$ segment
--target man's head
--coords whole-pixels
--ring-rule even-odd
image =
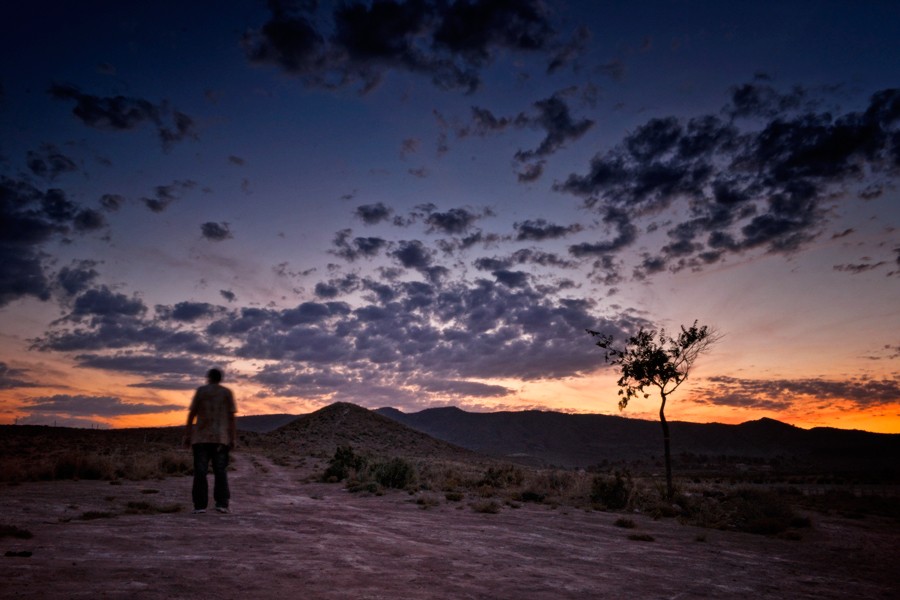
[[[207,373],[207,378],[210,384],[217,384],[221,382],[223,377],[222,371],[218,369],[212,368]]]

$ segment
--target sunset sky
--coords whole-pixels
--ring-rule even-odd
[[[666,408],[670,419],[733,424],[769,416],[792,424],[900,433],[900,2],[888,1],[747,2],[699,1],[620,2],[512,0],[153,2],[35,2],[3,3],[0,19],[0,422],[108,427],[181,424],[192,392],[211,365],[223,368],[242,414],[306,413],[338,400],[411,412],[451,404],[470,411],[538,409],[617,414],[616,377],[585,328],[622,338],[642,328],[674,330],[698,320],[722,334]],[[656,419],[658,398],[630,403],[625,416]]]

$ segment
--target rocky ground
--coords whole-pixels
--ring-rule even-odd
[[[190,478],[180,477],[148,481],[75,481],[35,482],[0,486],[0,524],[32,533],[28,540],[10,535],[0,538],[0,598],[308,598],[485,599],[638,598],[897,598],[900,593],[900,532],[894,522],[812,514],[813,525],[799,541],[688,527],[669,519],[656,521],[641,515],[627,515],[637,526],[628,530],[614,525],[620,514],[527,504],[518,508],[504,507],[496,514],[474,511],[469,499],[451,503],[435,492],[421,497],[395,491],[381,496],[350,494],[339,484],[310,483],[304,470],[277,466],[259,455],[237,454],[232,478],[233,514],[190,514]]]

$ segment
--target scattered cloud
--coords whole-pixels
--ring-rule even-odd
[[[192,180],[175,180],[171,184],[155,186],[153,197],[144,197],[141,199],[145,206],[153,212],[158,213],[164,212],[172,203],[181,198],[184,193],[195,188],[197,184]]]
[[[493,62],[499,50],[523,53],[543,53],[554,71],[571,61],[585,41],[586,32],[577,33],[568,45],[561,45],[547,8],[537,0],[514,2],[495,0],[447,3],[428,0],[409,2],[385,0],[371,4],[355,1],[338,4],[299,3],[275,0],[269,3],[271,17],[260,27],[244,34],[243,46],[251,63],[276,66],[309,86],[329,88],[357,87],[364,93],[374,89],[390,71],[401,71],[429,77],[436,87],[474,92],[481,84],[480,71]],[[335,26],[329,33],[318,24],[330,20]]]
[[[220,223],[210,222],[206,222],[201,225],[201,232],[203,237],[211,241],[223,241],[233,237],[229,224],[224,222]]]
[[[391,218],[393,211],[381,202],[373,204],[358,206],[354,214],[368,225],[374,225]]]
[[[18,369],[10,367],[4,362],[0,362],[0,390],[5,390],[21,388],[38,387],[35,383],[31,382],[24,378],[27,372],[25,369]]]
[[[197,135],[192,118],[173,108],[166,102],[156,104],[144,99],[121,96],[103,97],[82,92],[78,87],[70,84],[54,84],[47,90],[52,98],[62,101],[76,101],[72,114],[86,125],[97,129],[113,131],[127,131],[136,129],[148,122],[155,126],[163,148],[168,151],[173,144],[188,139],[196,139]]]
[[[34,413],[49,413],[72,417],[113,417],[131,415],[140,415],[164,413],[184,409],[182,405],[166,404],[158,405],[142,403],[126,403],[117,397],[58,394],[60,395],[31,398],[23,408]]]
[[[573,246],[573,254],[616,252],[630,245],[637,237],[629,223],[669,208],[675,201],[684,201],[691,208],[687,219],[673,222],[666,232],[670,240],[647,262],[675,271],[685,268],[701,268],[728,255],[758,249],[777,254],[790,254],[803,248],[820,235],[830,216],[826,204],[835,192],[855,183],[862,173],[896,170],[900,153],[900,90],[891,89],[873,93],[865,110],[837,115],[810,111],[815,105],[801,88],[782,95],[767,86],[754,84],[737,88],[722,113],[731,118],[709,115],[686,119],[671,117],[649,119],[612,149],[593,156],[586,174],[572,174],[554,186],[555,190],[581,197],[586,208],[596,210],[620,226],[617,241]],[[754,117],[744,126],[737,121],[745,117]],[[638,272],[647,275],[653,268]]]
[[[107,224],[101,213],[81,206],[70,199],[63,190],[55,188],[43,190],[24,180],[0,176],[0,241],[0,263],[4,264],[0,272],[0,307],[23,297],[33,297],[43,300],[49,300],[52,289],[52,279],[42,251],[44,245],[55,240],[64,240],[72,233],[84,234],[102,228]]]
[[[583,227],[578,224],[563,226],[551,223],[543,219],[536,219],[514,223],[513,227],[517,231],[516,238],[517,241],[543,241],[549,239],[558,239],[582,231]]]
[[[28,151],[26,164],[30,171],[36,176],[52,181],[62,174],[77,171],[78,167],[74,160],[65,155],[54,144],[42,144],[38,151]]]
[[[900,379],[883,379],[879,380],[862,378],[839,381],[822,379],[770,380],[744,379],[720,376],[706,379],[712,384],[706,386],[694,396],[697,401],[711,405],[774,410],[786,410],[811,400],[826,403],[837,401],[847,401],[861,408],[897,403],[900,399]]]

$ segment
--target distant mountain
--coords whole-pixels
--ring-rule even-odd
[[[481,453],[534,464],[573,467],[585,467],[609,461],[645,459],[662,456],[661,428],[658,422],[603,415],[573,414],[543,411],[472,413],[451,407],[430,409],[408,414],[393,408],[381,408],[376,412],[434,437]],[[900,455],[900,435],[822,428],[805,430],[771,419],[761,419],[737,425],[670,422],[672,452],[676,457],[739,457],[765,459],[780,457],[814,466],[855,469],[896,469]]]
[[[237,416],[237,430],[263,433],[270,432],[297,419],[299,415],[285,414],[271,414],[267,415],[259,415]]]

